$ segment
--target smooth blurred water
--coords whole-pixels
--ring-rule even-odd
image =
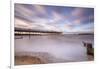
[[[21,39],[15,39],[15,52],[46,52],[52,54],[54,57],[68,60],[79,61],[83,61],[87,60],[86,50],[87,49],[83,46],[82,41],[89,42],[93,44],[94,44],[94,36],[92,35],[79,35],[68,34],[64,35],[49,35],[39,36],[31,35],[29,39],[29,36],[23,36],[23,38]],[[19,38],[21,36],[15,36],[15,38]]]

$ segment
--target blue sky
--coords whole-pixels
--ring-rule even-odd
[[[45,31],[43,30],[54,31],[69,32],[87,32],[85,33],[89,32],[92,33],[90,32],[94,32],[94,9],[92,8],[85,8],[79,7],[63,6],[55,6],[45,5],[41,5],[25,4],[15,4],[15,27],[18,27],[28,29],[41,30]]]

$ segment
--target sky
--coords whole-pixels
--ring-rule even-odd
[[[15,4],[14,17],[15,15],[15,27],[19,28],[30,29],[36,30],[47,31],[57,31],[66,33],[71,32],[78,32],[78,33],[82,32],[87,33],[87,32],[89,33],[93,33],[94,31],[94,9],[92,8],[80,7],[64,6],[58,6],[48,5],[44,5],[28,4]]]

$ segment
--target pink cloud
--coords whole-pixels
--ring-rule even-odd
[[[71,14],[73,15],[71,16],[79,16],[79,17],[83,16],[83,14],[84,10],[81,8],[77,8],[73,10]]]
[[[76,19],[72,22],[76,24],[81,24],[82,19],[81,21],[81,19]]]
[[[34,7],[36,11],[34,11],[38,13],[37,14],[39,13],[44,14],[46,14],[46,11],[44,7],[42,6],[37,5],[35,6]]]

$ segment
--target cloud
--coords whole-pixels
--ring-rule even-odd
[[[65,28],[71,30],[73,29],[73,26],[71,25],[65,25]]]
[[[71,16],[75,18],[76,20],[74,20],[78,23],[79,20],[82,25],[83,22],[83,24],[90,23],[94,21],[94,13],[93,9],[88,9],[90,8],[86,9],[88,8],[77,8],[73,9],[73,10],[71,14]],[[78,19],[78,20],[77,20],[77,19]]]
[[[77,27],[76,28],[77,32],[85,32],[89,33],[90,31],[90,33],[93,32],[94,32],[94,24],[93,23],[89,23],[87,24],[81,25]]]
[[[57,23],[62,20],[64,20],[64,16],[59,13],[55,11],[52,11],[52,19],[49,21],[52,23]]]
[[[15,27],[22,28],[30,29],[34,26],[32,24],[26,21],[16,18],[15,19]]]
[[[32,6],[36,9],[34,11],[38,13],[39,14],[46,14],[47,13],[44,7],[39,5],[34,5],[36,6]]]
[[[84,10],[83,8],[76,8],[72,11],[71,15],[72,13],[72,17],[73,16],[79,17],[77,16],[82,17],[83,16]]]
[[[35,12],[26,8],[26,7],[23,6],[25,5],[16,4],[15,7],[15,16],[17,12],[18,13],[21,13],[16,15],[19,15],[25,17],[29,18],[30,16],[35,15]],[[20,15],[20,14],[21,14],[22,15]]]
[[[52,11],[54,12],[52,12],[54,20],[58,19],[57,20],[63,19],[62,18],[62,16],[56,12]]]
[[[52,7],[50,8],[49,6],[49,8],[45,6],[39,5],[26,5],[26,7],[24,3],[24,5],[22,4],[23,5],[19,4],[16,4],[15,7],[15,27],[28,28],[30,28],[34,30],[53,31],[58,31],[69,32],[73,32],[77,31],[76,32],[84,30],[84,31],[90,29],[94,28],[90,25],[91,28],[88,28],[88,22],[89,23],[93,23],[94,17],[92,13],[88,15],[87,15],[89,12],[93,12],[91,11],[84,11],[87,9],[83,8],[70,8],[68,7],[69,9],[66,10],[67,6],[65,9],[64,7],[62,11],[61,7],[59,7],[57,8],[63,12],[59,12],[55,10],[56,9]],[[86,29],[83,28],[87,27]],[[85,14],[86,12],[86,15],[83,15]],[[88,8],[87,10],[89,10]],[[67,10],[67,14],[66,12]],[[70,13],[71,11],[71,15]]]
[[[23,5],[17,4],[15,4],[15,17],[21,19],[31,22],[35,21],[33,20],[33,16],[37,15],[36,14],[35,12],[27,8]]]
[[[51,25],[50,25],[44,22],[46,21],[41,19],[39,20],[38,18],[38,21],[33,23],[30,23],[26,21],[16,18],[15,19],[15,27],[19,28],[30,29],[36,30],[47,31],[62,31],[55,26]]]
[[[74,24],[79,25],[81,24],[81,19],[75,19],[73,22]]]
[[[94,15],[90,15],[89,18],[90,19],[94,19]]]

